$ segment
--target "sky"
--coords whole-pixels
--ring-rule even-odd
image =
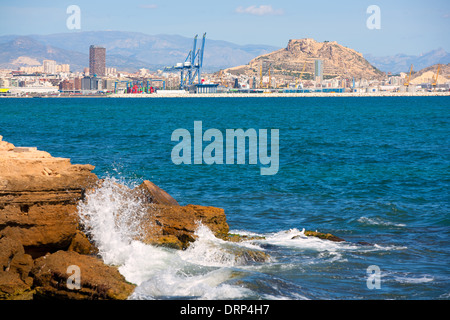
[[[209,0],[148,0],[119,1],[115,0],[30,0],[12,1],[0,0],[0,35],[52,34],[69,32],[113,30],[118,31],[132,31],[150,34],[176,34],[189,37],[206,32],[209,39],[229,41],[238,44],[261,44],[285,47],[289,39],[312,38],[319,41],[335,41],[364,54],[379,56],[394,55],[399,53],[416,55],[440,48],[450,52],[450,0],[342,0],[338,1],[308,0],[269,0],[265,1],[253,0],[229,0],[225,1]],[[69,30],[66,23],[70,15],[66,10],[71,4],[80,7],[80,29]],[[374,4],[379,8],[379,15],[373,16],[375,12],[366,10]],[[367,24],[368,19],[373,24],[378,22],[379,28],[369,28]]]

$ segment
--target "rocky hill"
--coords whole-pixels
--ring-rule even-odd
[[[318,42],[313,39],[304,38],[306,39],[289,40],[287,47],[255,58],[246,65],[226,69],[225,71],[236,75],[245,74],[249,76],[253,76],[258,77],[260,73],[260,66],[267,70],[270,66],[271,76],[298,77],[306,60],[305,72],[303,77],[311,80],[314,76],[314,63],[317,58],[323,60],[323,71],[324,79],[337,77],[352,78],[378,79],[383,76],[382,72],[374,67],[364,58],[362,54],[354,50],[341,45],[336,42]]]
[[[431,83],[437,72],[438,67],[439,65],[437,64],[435,65],[421,69],[421,70],[413,74],[412,77],[411,83],[414,84]],[[443,84],[449,81],[450,77],[450,64],[442,64],[440,69],[437,83],[439,84]]]

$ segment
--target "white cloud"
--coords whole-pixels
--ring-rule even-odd
[[[246,8],[240,6],[236,8],[236,12],[242,14],[248,14],[260,16],[267,15],[281,15],[285,12],[281,9],[273,9],[271,5],[263,5],[257,6],[253,5]]]

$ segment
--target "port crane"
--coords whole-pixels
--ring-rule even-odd
[[[204,49],[205,45],[206,33],[203,34],[201,49],[197,49],[197,41],[198,35],[194,36],[193,48],[189,52],[184,62],[185,63],[178,63],[172,67],[167,67],[163,70],[167,71],[180,70],[180,89],[184,90],[188,88],[193,85],[196,77],[197,77],[198,84],[201,84],[201,71],[203,63]]]
[[[410,70],[409,75],[406,82],[405,81],[404,86],[409,87],[411,78],[411,75],[413,70],[413,66],[412,64]]]
[[[438,82],[438,78],[441,66],[439,63],[436,74],[437,75],[433,76],[432,82],[433,90],[435,90]]]
[[[299,77],[296,82],[296,88],[298,88],[298,83],[300,80],[300,83],[303,89],[302,79],[303,81],[303,73],[304,73],[307,61],[305,60],[301,73]]]
[[[263,88],[263,76],[264,74],[265,76],[266,72],[263,73],[263,64],[267,61],[263,61],[260,66],[260,75],[259,88]],[[272,79],[271,74],[271,68],[270,63],[268,69],[269,82],[267,86],[267,88],[270,88]]]
[[[259,88],[262,88],[263,86],[262,70],[262,63],[260,66],[260,77]]]

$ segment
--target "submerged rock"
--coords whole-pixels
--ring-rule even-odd
[[[322,239],[331,241],[336,242],[344,242],[345,240],[329,233],[323,233],[315,231],[306,231],[305,230],[304,235],[312,237],[316,237]]]
[[[260,263],[267,262],[271,261],[271,256],[267,253],[263,251],[246,248],[241,248],[238,250],[234,250],[235,260],[241,264],[243,265],[254,262]]]

